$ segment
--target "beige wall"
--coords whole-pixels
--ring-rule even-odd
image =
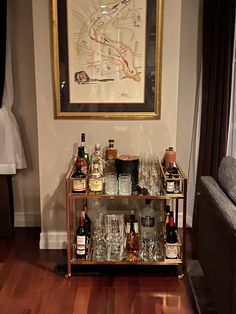
[[[16,178],[17,186],[23,185],[24,189],[17,196],[17,201],[21,202],[29,192],[32,198],[35,198],[35,210],[38,210],[38,202],[40,198],[40,206],[42,230],[40,244],[40,248],[55,247],[60,247],[65,239],[65,199],[64,176],[75,147],[80,139],[80,132],[85,131],[88,145],[91,149],[96,141],[103,146],[107,143],[108,138],[114,137],[119,153],[131,153],[138,154],[144,151],[151,153],[156,153],[161,157],[166,147],[170,145],[177,146],[178,140],[177,135],[184,133],[185,126],[180,116],[179,106],[180,94],[187,91],[179,87],[179,78],[181,78],[183,87],[185,80],[189,82],[189,77],[195,76],[195,69],[191,72],[186,73],[186,69],[181,60],[182,45],[188,45],[181,36],[181,13],[182,5],[188,1],[174,0],[165,0],[164,11],[163,42],[162,87],[161,120],[149,121],[114,121],[62,120],[55,120],[53,116],[53,99],[50,24],[50,9],[49,0],[32,0],[33,33],[28,29],[30,40],[26,42],[24,47],[19,48],[30,54],[29,61],[34,55],[35,69],[35,85],[31,82],[30,96],[37,97],[35,101],[30,102],[32,113],[22,116],[23,141],[26,146],[26,156],[31,160],[34,154],[34,161],[31,168],[25,170]],[[189,121],[189,132],[185,134],[186,144],[182,143],[180,147],[188,152],[190,140],[193,102],[191,91],[188,91],[190,95],[181,101],[181,111],[186,106],[190,107],[186,117]],[[16,9],[19,19],[30,18],[31,0],[21,0],[26,6],[25,11],[18,5]],[[186,171],[188,162],[188,154],[181,155],[177,149],[180,163],[184,162]],[[184,50],[186,54],[189,48],[190,58],[195,59],[194,45]],[[20,104],[22,111],[28,112],[29,104],[22,100]],[[26,194],[25,188],[32,182],[37,185],[37,172],[39,176],[39,187],[29,187]],[[33,62],[29,63],[30,76],[34,82]],[[195,24],[190,23],[187,28],[192,27],[193,36],[196,36]],[[23,87],[29,83],[26,76],[22,83]],[[191,10],[195,8],[194,0],[191,0]],[[194,91],[195,80],[189,83]],[[36,142],[29,141],[29,137],[34,137]],[[20,60],[15,66],[21,68]],[[34,42],[34,51],[32,45],[32,35]],[[20,209],[24,211],[23,203]],[[21,55],[22,60],[27,57]],[[35,111],[37,109],[37,120]],[[12,0],[17,4],[17,0]]]

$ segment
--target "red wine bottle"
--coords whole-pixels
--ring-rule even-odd
[[[76,245],[76,257],[79,259],[85,259],[86,257],[86,232],[84,226],[84,218],[81,214],[79,221],[79,225],[77,229]]]

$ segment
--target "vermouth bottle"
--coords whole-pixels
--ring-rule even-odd
[[[84,226],[84,218],[81,214],[79,221],[79,225],[77,230],[76,245],[76,257],[79,259],[85,259],[86,257],[86,232]]]

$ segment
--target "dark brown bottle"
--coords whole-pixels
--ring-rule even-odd
[[[87,182],[86,180],[86,176],[81,167],[81,163],[78,161],[74,171],[71,177],[73,179],[72,184],[72,191],[76,193],[85,193],[86,191]]]
[[[86,232],[84,226],[84,217],[81,215],[79,219],[79,225],[77,229],[76,246],[76,257],[79,259],[85,259],[86,257]]]
[[[178,248],[177,244],[178,240],[177,235],[175,222],[173,217],[170,217],[169,226],[167,229],[166,240],[166,258],[173,258],[171,259],[177,258],[178,254]]]

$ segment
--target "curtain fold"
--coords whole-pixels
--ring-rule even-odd
[[[3,0],[1,1],[0,20],[0,54],[1,58],[0,59],[0,109],[2,106],[2,101],[4,88],[5,76],[5,70],[6,50],[6,26],[7,6],[7,0]]]
[[[7,9],[7,21],[6,52],[5,76],[4,85],[4,90],[1,104],[0,113],[0,175],[16,174],[16,169],[21,169],[26,167],[26,163],[24,151],[21,139],[20,132],[18,127],[17,122],[11,110],[14,100],[13,82],[12,75],[11,45],[11,27],[10,20],[11,22],[9,6]],[[6,3],[9,4],[9,1]]]
[[[232,65],[234,33],[235,13],[235,0],[228,0],[224,1],[218,0],[212,1],[208,0],[204,0],[203,5],[203,35],[202,60],[203,64],[202,81],[202,102],[201,125],[199,149],[196,184],[195,199],[195,203],[193,217],[193,233],[197,235],[198,211],[197,207],[198,205],[197,197],[199,189],[199,185],[200,177],[204,175],[208,175],[217,179],[218,168],[222,157],[226,155],[230,105]]]
[[[236,20],[235,18],[234,35],[234,49],[233,53],[232,70],[231,92],[230,113],[229,123],[228,136],[227,151],[227,155],[236,158]]]

